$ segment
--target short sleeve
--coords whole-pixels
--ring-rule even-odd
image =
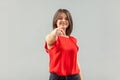
[[[76,44],[77,43],[77,39],[75,37],[71,36],[72,41]]]
[[[79,47],[77,43],[77,39],[75,37],[71,36],[72,43],[73,42],[76,46],[79,51]]]
[[[47,42],[46,41],[44,47],[47,53],[51,53],[56,51],[59,47],[59,43],[58,38],[52,45],[52,46],[49,50],[47,46]]]

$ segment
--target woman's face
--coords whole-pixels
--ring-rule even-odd
[[[66,29],[69,25],[69,23],[67,15],[65,13],[61,13],[60,15],[59,13],[58,19],[56,25],[57,23],[57,27],[61,27],[62,29]]]

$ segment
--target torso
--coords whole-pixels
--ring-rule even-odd
[[[70,36],[68,37],[63,36],[59,36],[57,40],[49,50],[48,52],[50,57],[50,72],[53,72],[59,75],[65,75],[63,76],[68,75],[79,73],[79,70],[77,62],[77,58],[78,46],[76,44],[76,40],[75,38]]]

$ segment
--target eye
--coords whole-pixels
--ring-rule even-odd
[[[59,20],[62,20],[62,17],[58,17]]]
[[[66,17],[65,20],[68,20],[68,17]]]

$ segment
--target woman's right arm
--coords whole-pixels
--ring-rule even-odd
[[[55,42],[53,41],[56,41],[58,36],[63,34],[63,30],[59,28],[54,29],[51,33],[50,33],[46,36],[46,40],[48,49],[50,49],[51,48],[53,43]]]

